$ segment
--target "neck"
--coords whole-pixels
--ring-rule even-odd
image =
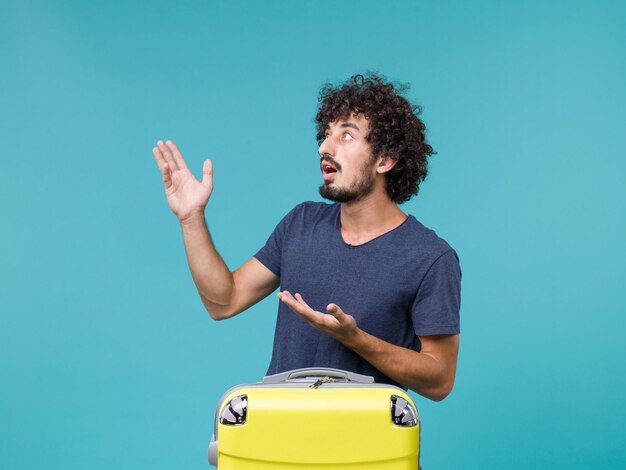
[[[401,224],[407,217],[393,201],[387,196],[386,192],[382,194],[375,190],[373,193],[356,202],[341,204],[341,211],[340,218],[342,235],[347,242],[353,244],[363,243],[395,228]]]

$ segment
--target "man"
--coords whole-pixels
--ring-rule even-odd
[[[204,210],[212,191],[212,161],[204,162],[202,181],[194,179],[175,143],[159,141],[153,152],[162,174],[168,203],[180,221],[190,270],[205,308],[214,320],[227,319],[249,308],[279,287],[279,309],[269,374],[302,367],[334,367],[374,376],[376,380],[408,388],[435,401],[445,398],[453,388],[459,344],[460,269],[455,251],[443,240],[397,206],[416,194],[427,173],[427,158],[434,152],[425,140],[425,126],[418,117],[420,109],[411,105],[393,86],[377,76],[354,76],[341,87],[325,86],[320,95],[320,108],[316,118],[323,182],[319,193],[336,204],[307,202],[296,206],[278,225],[262,249],[238,269],[231,273],[214,247],[204,219]]]

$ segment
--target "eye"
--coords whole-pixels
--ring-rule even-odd
[[[342,136],[343,140],[349,140],[347,141],[353,140],[353,137],[348,132],[344,132]]]

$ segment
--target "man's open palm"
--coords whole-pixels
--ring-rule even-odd
[[[209,159],[204,162],[202,181],[198,181],[189,170],[181,153],[172,141],[165,143],[159,141],[153,149],[153,154],[162,174],[167,199],[170,207],[181,222],[196,212],[203,212],[211,194],[213,187],[212,163]]]

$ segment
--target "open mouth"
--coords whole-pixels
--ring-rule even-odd
[[[338,171],[334,166],[327,162],[322,162],[321,167],[322,171],[324,175],[329,175],[337,172]]]

